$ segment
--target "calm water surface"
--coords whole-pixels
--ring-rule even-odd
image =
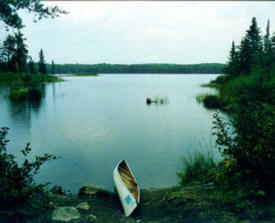
[[[156,187],[164,187],[177,184],[178,180],[176,174],[182,167],[182,157],[191,155],[199,151],[205,152],[212,148],[217,158],[218,154],[214,147],[214,140],[211,133],[213,111],[207,110],[197,103],[195,97],[198,93],[214,92],[214,89],[202,88],[200,84],[209,82],[218,75],[142,75],[101,75],[97,77],[65,77],[65,82],[47,84],[44,89],[45,96],[40,103],[15,103],[6,98],[7,92],[4,88],[0,90],[0,126],[10,126],[9,138],[11,141],[8,148],[16,154],[27,142],[31,142],[33,154],[51,153],[61,157],[61,159],[49,162],[43,166],[36,180],[40,182],[49,182],[60,185],[74,193],[83,185],[88,183],[98,185],[111,191],[114,187],[112,177],[113,167],[122,159],[127,159],[138,181],[143,188]],[[161,105],[145,105],[146,97],[156,97],[154,96],[167,97],[169,103]]]

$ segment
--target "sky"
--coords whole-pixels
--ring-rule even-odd
[[[33,23],[34,16],[24,11],[20,13],[26,26],[23,30],[26,38],[29,51],[34,60],[38,61],[38,52],[42,47],[47,62],[64,63],[82,63],[86,64],[105,63],[121,63],[125,64],[140,63],[174,63],[183,64],[206,63],[226,63],[232,40],[238,44],[251,23],[252,17],[256,17],[259,25],[264,34],[268,19],[270,19],[271,31],[275,32],[275,2],[234,2],[218,1],[206,2],[202,1],[196,2],[192,1],[180,2],[139,2],[135,1],[129,2],[106,2],[102,1],[92,2],[43,2],[51,6],[57,5],[70,13],[54,19],[43,19],[37,23]]]

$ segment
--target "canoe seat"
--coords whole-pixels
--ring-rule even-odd
[[[130,173],[126,170],[120,167],[118,169],[121,177],[126,186],[130,192],[130,194],[131,192],[137,201],[138,198],[138,191],[137,186],[138,186],[135,180]]]

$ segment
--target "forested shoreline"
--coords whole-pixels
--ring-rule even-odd
[[[219,174],[224,177],[223,184],[227,182],[231,189],[235,188],[242,192],[240,197],[249,197],[251,200],[257,196],[274,195],[275,177],[274,169],[275,157],[275,146],[274,142],[275,134],[275,74],[274,70],[275,66],[275,33],[271,34],[269,21],[268,20],[265,33],[263,36],[260,28],[257,23],[256,18],[253,18],[250,26],[246,32],[239,45],[236,46],[234,40],[229,54],[229,60],[225,70],[226,74],[217,78],[205,86],[214,87],[218,89],[218,95],[207,95],[201,100],[205,107],[222,110],[228,112],[232,118],[231,122],[227,123],[215,114],[214,127],[218,138],[216,142],[225,159],[225,170]],[[229,129],[233,127],[234,132],[230,133]]]
[[[144,74],[148,73],[157,74],[190,74],[196,73],[201,74],[205,73],[214,74],[218,74],[223,73],[224,65],[225,64],[215,63],[187,64],[177,64],[159,63],[137,64],[111,64],[103,63],[99,64],[54,64],[54,74],[62,74],[85,73],[113,73],[124,74],[131,73],[140,74],[144,73]],[[53,64],[46,64],[47,70],[51,70]]]
[[[0,84],[9,88],[9,98],[16,101],[25,100],[27,107],[32,107],[28,101],[34,100],[39,101],[43,96],[41,88],[47,82],[61,81],[56,74],[73,74],[77,76],[86,76],[99,73],[134,74],[217,74],[226,73],[207,85],[217,88],[217,94],[199,98],[207,108],[224,110],[230,114],[230,122],[226,122],[217,112],[213,116],[213,134],[216,138],[215,148],[219,150],[223,158],[220,162],[216,162],[212,154],[198,153],[183,160],[184,168],[177,173],[180,182],[178,186],[164,189],[142,190],[142,201],[134,214],[129,219],[123,216],[118,197],[115,193],[105,191],[96,186],[86,185],[89,193],[79,193],[75,196],[58,186],[49,189],[48,184],[42,184],[36,181],[41,166],[45,163],[62,157],[50,154],[47,146],[38,148],[39,155],[33,155],[29,142],[22,148],[18,148],[19,156],[15,156],[9,146],[8,127],[0,127],[0,222],[61,222],[56,213],[65,208],[68,212],[60,213],[61,217],[67,218],[73,212],[73,217],[65,222],[155,222],[261,222],[274,222],[275,192],[275,77],[275,33],[270,33],[270,25],[268,20],[265,34],[263,35],[254,17],[239,44],[232,43],[228,64],[209,63],[188,65],[172,64],[68,64],[47,64],[42,48],[39,52],[39,62],[34,62],[29,55],[24,35],[21,31],[24,26],[18,12],[22,8],[33,14],[39,19],[53,17],[67,13],[57,7],[47,7],[39,0],[15,0],[13,1],[0,1],[0,18],[11,31],[0,46]],[[91,140],[89,130],[82,135],[72,131],[83,126],[72,124],[71,120],[64,118],[57,124],[66,127],[65,131],[72,133],[68,141],[76,150],[80,150],[78,144],[83,143],[86,150],[86,142]],[[38,125],[43,131],[36,134],[47,134],[40,122],[28,115],[31,123],[27,128],[34,135],[34,125]],[[105,135],[111,133],[103,123],[97,129],[96,124],[87,126],[96,132],[102,128],[104,132],[102,138],[106,141]],[[56,110],[52,113],[47,111],[43,115],[44,120],[47,115],[56,123],[56,117],[63,115]],[[112,114],[108,117],[104,112],[98,114],[107,119],[117,114],[124,122],[128,121],[120,111],[116,113],[111,110]],[[103,96],[94,92],[83,99],[88,100],[93,99],[102,102]],[[81,160],[83,156],[78,156],[70,163],[73,167],[84,166]],[[139,119],[132,118],[137,124],[133,129],[135,140],[143,141],[137,131]],[[193,110],[187,117],[191,119],[194,114],[196,119],[200,118]],[[167,150],[174,150],[173,145],[164,144]],[[58,145],[56,149],[56,154],[63,154]],[[49,124],[53,133],[59,131]],[[189,143],[179,137],[182,145]],[[18,113],[18,109],[10,109],[9,112]],[[93,149],[91,156],[99,157]],[[184,114],[184,105],[178,114]],[[81,110],[77,110],[77,115],[83,115]],[[160,117],[169,119],[169,114]],[[117,107],[122,103],[112,103]],[[118,146],[124,143],[125,136]],[[17,161],[21,154],[22,162]],[[60,140],[66,141],[62,134]],[[63,109],[67,114],[72,111]],[[159,149],[153,143],[152,148]],[[203,143],[197,145],[206,148]],[[199,127],[203,127],[202,123],[198,122]],[[190,132],[184,131],[191,138]],[[157,110],[149,110],[158,114]],[[82,99],[76,94],[77,100]],[[85,106],[86,111],[92,111]],[[172,137],[166,137],[168,142]],[[72,103],[75,108],[78,104]],[[69,118],[76,119],[75,115]],[[65,94],[61,92],[62,99]],[[171,126],[175,123],[172,119]],[[134,150],[131,143],[130,149]],[[102,167],[106,168],[103,161]],[[107,89],[111,85],[105,85]],[[45,104],[51,104],[47,100]],[[139,111],[136,107],[130,107]],[[75,155],[74,150],[70,154]],[[75,179],[79,180],[77,174]]]

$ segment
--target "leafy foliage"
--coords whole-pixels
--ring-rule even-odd
[[[21,19],[19,13],[18,15],[18,10],[23,9],[28,10],[26,11],[34,13],[35,17],[39,20],[43,18],[47,18],[49,17],[54,18],[58,16],[60,15],[58,14],[63,14],[67,13],[63,10],[55,6],[56,7],[45,7],[41,1],[42,0],[11,0],[13,1],[7,0],[1,0],[0,3],[0,19],[9,27],[20,29],[24,27],[24,26]]]
[[[275,186],[275,168],[274,170],[275,157],[275,74],[274,70],[275,66],[275,48],[271,48],[274,43],[274,37],[271,38],[269,32],[269,20],[268,22],[266,35],[262,38],[255,18],[253,18],[252,23],[236,52],[232,49],[230,53],[230,59],[226,69],[227,73],[224,77],[219,78],[214,82],[219,83],[219,94],[217,98],[224,103],[224,107],[230,112],[233,119],[231,123],[225,123],[216,113],[214,116],[214,127],[217,138],[216,142],[220,150],[225,157],[225,168],[222,174],[231,187],[248,188],[255,194],[259,191],[264,191],[271,192]],[[234,61],[233,54],[238,58]],[[235,130],[230,133],[230,129]]]
[[[16,161],[16,157],[14,155],[7,152],[7,145],[9,141],[7,138],[8,128],[2,127],[0,130],[0,166],[1,170],[0,175],[0,209],[12,214],[22,214],[22,208],[27,206],[29,209],[35,208],[39,208],[45,204],[44,202],[40,204],[35,200],[37,197],[44,193],[43,189],[45,185],[37,184],[34,181],[34,176],[38,173],[41,166],[46,162],[57,158],[56,156],[48,154],[47,153],[42,156],[35,156],[34,161],[31,161],[27,158],[31,151],[30,145],[28,142],[25,148],[21,150],[24,160],[22,164],[20,164]]]

